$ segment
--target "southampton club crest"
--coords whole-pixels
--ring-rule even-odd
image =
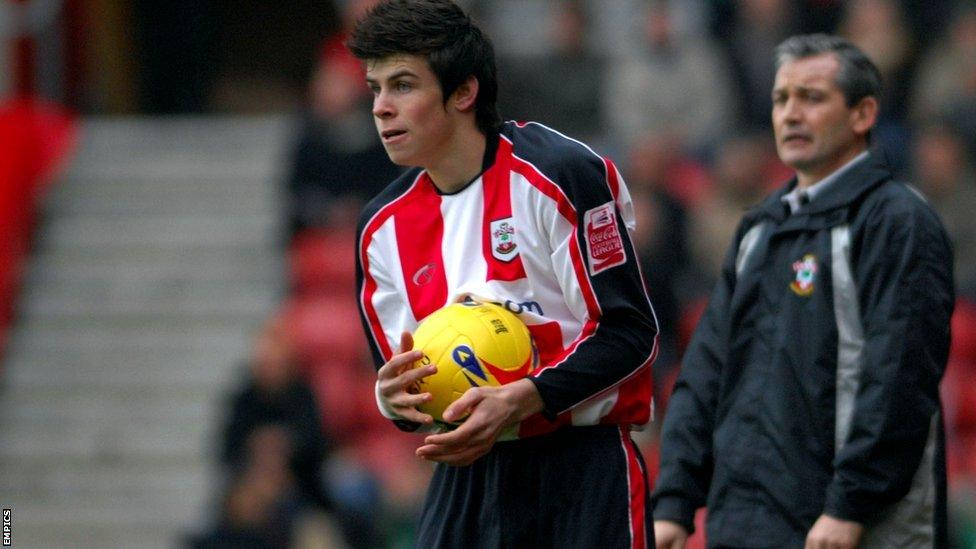
[[[512,261],[518,254],[515,238],[515,228],[513,224],[512,217],[492,221],[490,225],[492,254],[495,259],[506,262]]]
[[[790,285],[790,289],[796,294],[803,297],[810,296],[814,290],[814,283],[818,269],[815,255],[809,254],[805,254],[802,259],[793,263],[792,267],[795,273],[795,279]]]

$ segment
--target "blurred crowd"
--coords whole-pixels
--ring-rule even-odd
[[[957,547],[976,547],[976,186],[971,169],[976,147],[976,2],[908,0],[470,0],[463,2],[494,37],[498,56],[502,118],[538,121],[590,144],[619,163],[632,195],[639,224],[635,238],[661,329],[661,353],[655,365],[657,414],[662,414],[681,358],[742,212],[792,175],[776,158],[770,121],[774,45],[795,33],[830,32],[846,36],[871,56],[885,76],[882,119],[874,138],[898,174],[921,190],[941,216],[955,244],[958,301],[949,369],[943,387],[949,454],[952,529]],[[254,351],[238,392],[228,399],[220,444],[223,476],[220,508],[210,530],[193,541],[196,547],[293,546],[407,547],[431,469],[413,455],[418,438],[399,431],[376,411],[373,394],[374,371],[356,311],[353,264],[355,222],[360,207],[399,173],[386,156],[374,130],[362,66],[343,47],[346,32],[372,0],[337,1],[343,27],[323,42],[288,159],[286,187],[289,291],[280,308],[255,337]],[[649,464],[655,462],[655,427],[639,436]]]

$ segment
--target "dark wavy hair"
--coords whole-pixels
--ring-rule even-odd
[[[837,84],[844,94],[847,106],[852,107],[868,96],[875,97],[879,102],[882,91],[882,77],[877,67],[860,49],[846,39],[836,36],[819,33],[789,37],[775,48],[775,65],[777,70],[788,62],[825,53],[833,53],[839,61],[840,67],[837,77]]]
[[[387,0],[375,6],[358,22],[347,44],[351,52],[358,58],[365,61],[382,59],[399,54],[416,55],[425,58],[440,84],[445,104],[448,98],[471,75],[478,79],[479,87],[475,105],[476,124],[485,133],[499,128],[501,121],[496,105],[498,88],[494,50],[491,41],[460,7],[450,0]]]

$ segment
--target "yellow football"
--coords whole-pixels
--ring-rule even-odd
[[[471,387],[498,386],[523,378],[539,366],[539,355],[528,329],[515,314],[496,304],[467,302],[451,304],[429,315],[422,321],[413,335],[415,348],[423,352],[423,357],[414,366],[419,367],[434,363],[438,372],[422,379],[413,391],[430,392],[433,398],[416,408],[433,417],[441,426],[452,427],[458,424],[444,421],[443,411]]]

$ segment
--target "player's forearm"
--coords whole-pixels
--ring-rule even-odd
[[[513,415],[511,423],[517,423],[522,421],[533,415],[541,412],[544,408],[544,403],[540,394],[534,383],[528,379],[522,379],[506,385],[502,387],[506,398],[515,404],[515,412]]]
[[[544,403],[546,416],[552,419],[599,394],[607,392],[632,377],[644,368],[648,368],[655,354],[656,330],[653,324],[648,324],[637,318],[615,320],[604,316],[595,332],[576,347],[574,351],[559,364],[542,370],[533,379]]]

